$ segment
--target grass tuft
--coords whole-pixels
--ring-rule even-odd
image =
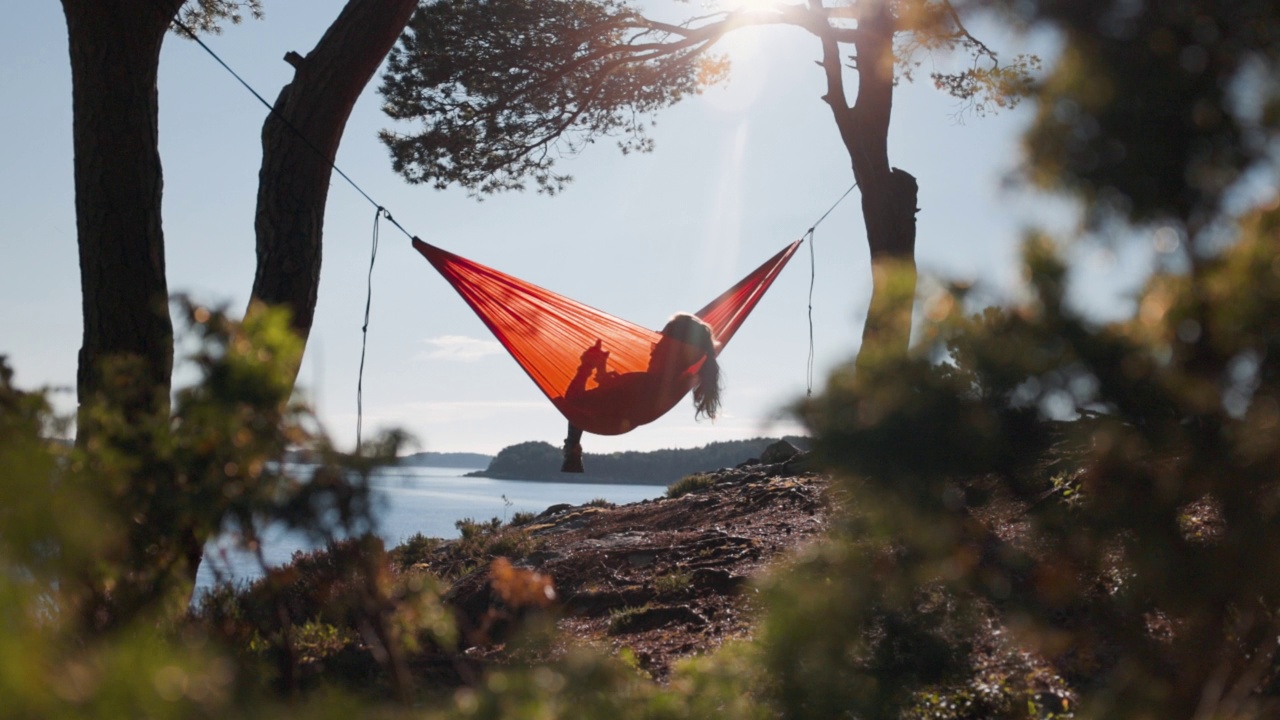
[[[666,498],[677,498],[690,493],[702,490],[715,484],[717,479],[715,475],[708,473],[700,473],[687,476],[669,486],[666,493]]]

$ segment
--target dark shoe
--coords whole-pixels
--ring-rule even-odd
[[[568,473],[583,473],[585,472],[582,460],[582,449],[581,444],[567,440],[563,449],[563,460],[561,472]]]

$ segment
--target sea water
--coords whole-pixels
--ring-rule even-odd
[[[577,505],[599,498],[620,504],[658,497],[665,493],[664,486],[517,481],[464,476],[470,469],[427,467],[392,468],[371,478],[377,532],[390,548],[417,534],[433,537],[454,538],[459,535],[454,523],[461,519],[486,520],[493,517],[507,520],[517,512],[539,513],[554,504],[565,503]],[[257,554],[239,548],[233,536],[224,534],[208,542],[196,582],[197,595],[213,586],[219,579],[238,584],[249,582],[263,574]],[[268,566],[286,564],[295,552],[315,549],[315,544],[306,537],[277,527],[268,527],[263,532],[260,553]]]

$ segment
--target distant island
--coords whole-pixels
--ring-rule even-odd
[[[509,446],[501,450],[484,469],[466,474],[470,476],[510,480],[618,484],[639,484],[668,485],[690,474],[735,466],[750,458],[758,458],[765,448],[780,438],[755,438],[747,440],[713,442],[700,448],[682,449],[668,449],[646,452],[623,452],[607,454],[584,454],[584,462],[587,472],[583,474],[560,473],[561,449],[546,442],[532,441]],[[801,449],[810,448],[810,438],[796,436],[781,437]]]
[[[454,468],[473,468],[488,467],[493,460],[494,456],[476,453],[448,452],[421,452],[399,458],[397,465],[401,467],[419,467],[424,466]]]

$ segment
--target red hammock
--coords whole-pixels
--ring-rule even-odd
[[[618,435],[655,418],[631,421],[624,407],[603,416],[597,411],[587,411],[564,398],[565,391],[577,371],[583,351],[600,340],[609,353],[608,368],[617,373],[643,372],[648,368],[652,346],[662,337],[659,333],[615,317],[578,302],[428,244],[415,238],[412,245],[444,276],[551,401],[572,424],[588,432],[605,435]],[[718,350],[730,340],[802,242],[797,239],[695,314],[711,326]],[[696,370],[700,361],[681,375],[683,381],[647,404],[659,406],[663,415],[696,385]]]

